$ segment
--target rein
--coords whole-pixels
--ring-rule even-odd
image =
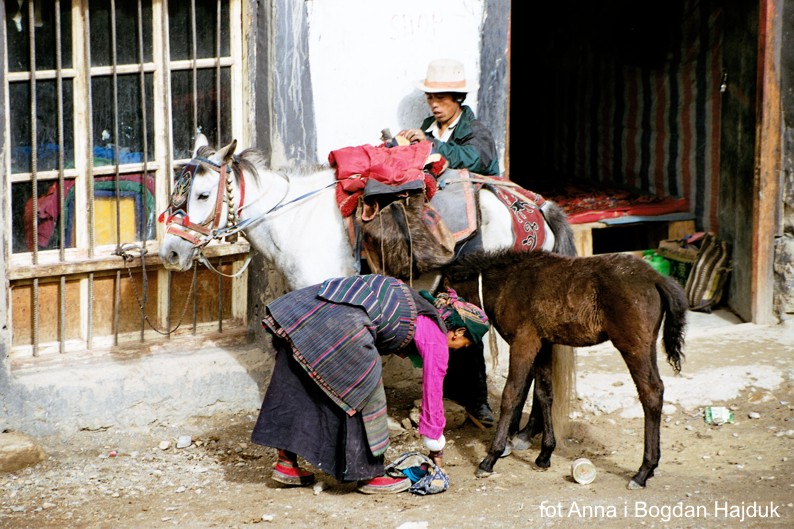
[[[248,218],[240,221],[233,225],[227,225],[226,227],[215,230],[215,237],[219,239],[230,235],[234,235],[243,231],[252,225],[262,220],[269,215],[276,212],[282,208],[309,198],[319,193],[328,188],[336,186],[338,182],[333,182],[322,187],[305,193],[287,202],[283,202],[286,195],[275,205],[267,211],[257,216]]]
[[[146,311],[146,304],[148,284],[145,255],[147,252],[145,245],[125,244],[118,247],[115,253],[123,259],[125,264],[133,290],[136,299],[143,318],[150,327],[159,334],[167,336],[175,332],[182,325],[190,300],[194,298],[197,268],[195,263],[193,267],[193,279],[190,290],[187,295],[179,318],[175,326],[170,329],[162,329],[150,320]],[[138,251],[141,263],[143,283],[143,295],[139,293],[138,288],[132,273],[132,269],[129,265],[136,258],[132,251]]]

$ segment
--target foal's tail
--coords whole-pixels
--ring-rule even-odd
[[[665,314],[662,339],[667,356],[667,360],[677,374],[681,369],[681,363],[684,357],[683,350],[687,315],[689,307],[688,300],[682,287],[675,279],[665,276],[660,276],[660,280],[655,284],[662,297]]]

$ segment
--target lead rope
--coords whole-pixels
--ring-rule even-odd
[[[410,227],[408,224],[408,219],[404,204],[400,201],[395,201],[400,207],[403,213],[406,224],[408,227],[408,235],[407,235],[409,247],[409,280],[408,282],[409,286],[413,287],[413,247]],[[385,272],[385,253],[384,242],[385,238],[381,236],[380,249],[380,267],[382,272]],[[382,234],[384,230],[382,218],[382,210],[378,209],[377,215],[380,223],[381,232]]]
[[[153,330],[162,335],[169,335],[175,332],[182,324],[190,301],[193,295],[196,276],[197,274],[197,267],[198,261],[194,261],[193,270],[193,279],[191,282],[191,287],[186,297],[184,305],[178,321],[174,328],[169,330],[163,330],[150,321],[145,309],[145,303],[143,302],[129,264],[136,258],[127,251],[133,248],[133,245],[125,245],[118,248],[116,252],[123,260],[128,273],[135,297],[144,319]],[[138,247],[141,252],[140,257],[143,265],[144,259],[145,249]]]
[[[496,332],[492,323],[489,330],[489,346],[491,355],[492,369],[495,371],[498,365],[499,347]],[[485,311],[484,304],[482,272],[478,273],[478,294],[482,310]]]
[[[211,264],[209,260],[203,253],[203,249],[201,249],[198,258],[196,262],[200,261],[202,264],[215,273],[222,276],[229,278],[237,278],[241,276],[245,271],[252,260],[252,256],[250,252],[247,256],[245,261],[241,268],[234,274],[227,274],[219,270]]]

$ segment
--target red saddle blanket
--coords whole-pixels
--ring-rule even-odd
[[[542,248],[545,238],[545,221],[541,209],[546,200],[539,194],[520,187],[499,185],[498,178],[492,183],[483,184],[486,188],[494,193],[510,211],[513,225],[513,231],[515,236],[513,246],[514,250],[522,250],[529,251]]]
[[[336,197],[343,217],[349,217],[356,209],[359,199],[363,194],[367,181],[371,178],[389,186],[398,187],[408,182],[420,180],[424,182],[426,197],[430,200],[436,189],[434,172],[442,170],[446,162],[438,154],[432,155],[432,143],[426,141],[409,145],[392,147],[365,145],[347,147],[332,151],[329,155],[329,164],[337,170],[337,179],[341,183],[336,189]]]

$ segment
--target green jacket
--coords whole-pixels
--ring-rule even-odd
[[[469,106],[463,105],[460,119],[447,142],[441,141],[428,134],[428,140],[432,141],[436,152],[440,153],[449,163],[449,167],[453,169],[465,168],[474,173],[485,175],[499,175],[499,163],[494,139],[489,129],[475,117],[474,113]],[[436,119],[431,115],[422,122],[421,128],[425,132]]]

